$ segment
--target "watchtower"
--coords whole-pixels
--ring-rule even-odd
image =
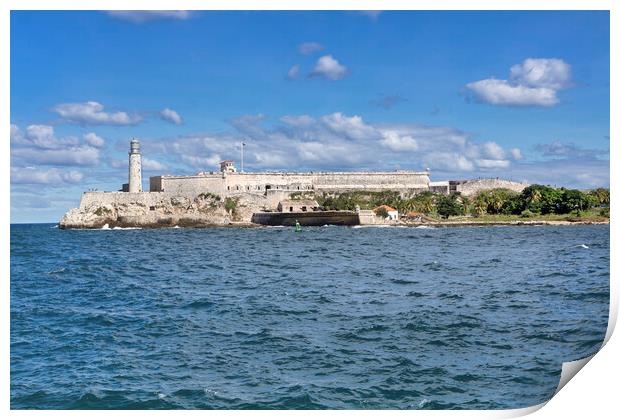
[[[128,190],[130,193],[135,192],[142,192],[141,167],[141,163],[140,144],[138,140],[134,138],[130,141],[129,160],[129,186]]]

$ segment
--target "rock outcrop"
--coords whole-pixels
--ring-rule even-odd
[[[141,227],[145,228],[166,227],[200,227],[228,225],[234,223],[250,223],[252,215],[257,208],[254,200],[241,197],[223,199],[216,195],[207,193],[201,194],[194,198],[179,196],[170,196],[159,193],[142,193],[130,195],[126,193],[100,193],[96,196],[87,196],[83,197],[80,207],[72,209],[65,214],[59,223],[59,227],[63,229],[72,229],[76,228],[93,229],[105,227]]]

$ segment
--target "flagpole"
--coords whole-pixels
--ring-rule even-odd
[[[244,148],[245,144],[242,140],[241,145],[241,171],[243,174],[244,170]]]

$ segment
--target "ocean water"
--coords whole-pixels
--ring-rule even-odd
[[[11,408],[60,409],[376,409],[493,409],[526,407],[549,399],[558,384],[562,362],[584,357],[598,351],[606,332],[609,304],[609,226],[564,226],[429,228],[376,228],[316,227],[295,234],[292,228],[229,228],[197,229],[62,231],[51,225],[12,225],[11,230],[11,381]]]

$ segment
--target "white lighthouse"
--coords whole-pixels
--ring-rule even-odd
[[[129,183],[128,190],[130,193],[137,192],[142,192],[141,162],[140,148],[140,144],[138,140],[134,138],[130,141],[129,160]]]

